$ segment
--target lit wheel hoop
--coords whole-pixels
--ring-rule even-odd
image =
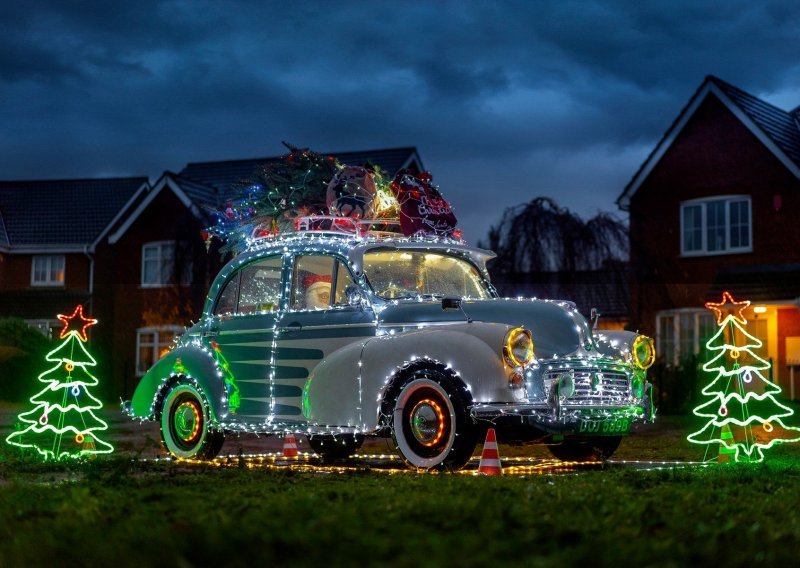
[[[209,415],[204,403],[201,393],[195,385],[183,382],[174,385],[165,396],[160,418],[162,439],[167,450],[175,457],[187,459],[204,459],[216,456],[221,448],[224,441],[224,433],[210,430],[209,425]]]
[[[427,378],[421,378],[410,381],[402,390],[395,404],[393,424],[395,440],[399,450],[410,465],[420,468],[430,468],[442,465],[453,446],[455,439],[455,411],[447,391],[437,382]]]

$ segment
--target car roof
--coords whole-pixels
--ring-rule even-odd
[[[370,234],[358,237],[347,233],[304,231],[289,234],[275,238],[260,239],[254,242],[247,251],[233,259],[239,265],[275,253],[291,253],[314,252],[337,253],[348,258],[357,272],[361,271],[364,254],[370,250],[413,249],[428,249],[468,257],[484,271],[486,261],[497,256],[491,251],[473,247],[459,240],[427,237],[408,237],[377,235]]]

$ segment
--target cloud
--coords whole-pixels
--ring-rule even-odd
[[[615,209],[614,199],[706,75],[710,73],[789,108],[800,104],[797,55],[800,50],[800,5],[782,2],[561,2],[340,2],[323,6],[316,2],[157,2],[92,3],[51,1],[0,5],[0,86],[4,94],[0,140],[0,179],[146,173],[154,177],[165,169],[180,170],[187,161],[240,158],[281,153],[281,139],[326,151],[415,145],[447,196],[454,201],[473,241],[482,236],[489,218],[499,218],[504,208],[546,193],[583,214]],[[488,190],[499,199],[481,199]]]

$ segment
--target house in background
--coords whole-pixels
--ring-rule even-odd
[[[98,247],[127,206],[143,195],[150,187],[147,177],[0,182],[0,317],[21,317],[48,336],[52,328],[62,328],[55,315],[81,304],[91,307],[97,284],[97,257]]]
[[[759,353],[773,362],[773,378],[792,399],[800,396],[800,345],[800,108],[784,111],[711,75],[705,79],[618,198],[617,204],[630,215],[631,325],[656,336],[658,353],[669,363],[677,363],[682,357],[699,352],[716,328],[711,312],[703,307],[706,301],[720,301],[723,291],[729,290],[737,300],[750,300],[747,329],[765,344]]]
[[[191,163],[178,173],[166,172],[152,185],[145,177],[110,179],[0,182],[0,317],[17,316],[47,332],[61,327],[55,314],[66,313],[79,303],[101,323],[91,330],[92,351],[99,363],[97,373],[107,398],[128,397],[145,370],[171,345],[176,335],[199,316],[208,288],[224,262],[214,248],[208,253],[200,231],[211,223],[210,209],[218,209],[231,198],[233,185],[251,176],[259,165],[278,158],[267,157],[256,159]],[[343,163],[358,166],[370,161],[392,176],[401,168],[422,171],[422,163],[415,147],[333,154]]]

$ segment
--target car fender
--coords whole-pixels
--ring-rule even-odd
[[[417,330],[379,336],[366,343],[362,358],[361,376],[363,411],[363,427],[367,432],[379,428],[381,404],[393,381],[401,375],[403,369],[420,360],[442,365],[449,369],[462,380],[469,391],[474,402],[513,402],[507,379],[509,371],[502,358],[502,342],[510,326],[503,324],[474,322],[447,326],[433,326]],[[370,413],[367,405],[373,405]]]
[[[639,334],[631,331],[619,330],[594,330],[593,335],[599,354],[608,357],[619,358],[629,363],[631,354],[633,344]]]
[[[212,421],[217,422],[227,413],[227,398],[224,390],[221,370],[208,350],[198,345],[184,345],[176,348],[160,359],[142,378],[134,393],[130,408],[130,416],[145,419],[156,419],[160,411],[159,405],[169,386],[181,376],[195,383],[203,392],[209,405],[209,415]]]

